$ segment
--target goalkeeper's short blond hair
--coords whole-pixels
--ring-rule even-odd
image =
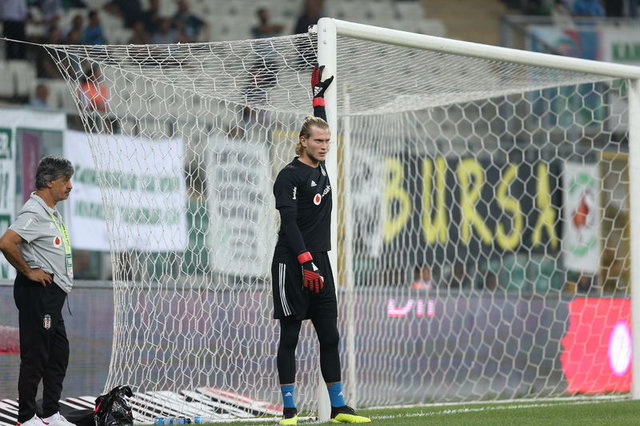
[[[303,147],[300,140],[303,137],[308,139],[311,135],[311,127],[314,126],[320,129],[326,130],[330,129],[328,123],[323,119],[319,117],[311,116],[306,116],[303,123],[299,134],[299,138],[295,150],[296,155],[299,156],[302,154],[304,148]]]

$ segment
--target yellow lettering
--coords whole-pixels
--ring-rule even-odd
[[[506,234],[505,227],[502,223],[498,223],[496,231],[496,240],[500,247],[506,250],[512,250],[516,249],[520,242],[520,237],[522,232],[523,220],[518,199],[508,196],[508,189],[510,185],[516,177],[517,173],[517,166],[511,163],[506,170],[502,179],[498,186],[496,193],[497,203],[503,211],[511,212],[513,216],[513,222],[511,234]]]
[[[385,211],[384,236],[384,240],[387,244],[399,233],[409,220],[411,212],[411,200],[407,192],[402,186],[404,178],[404,171],[402,163],[399,160],[391,158],[385,158],[386,180],[384,194],[384,207]],[[399,207],[396,215],[392,218],[392,209],[394,201],[398,203]]]
[[[431,200],[433,163],[428,159],[423,159],[422,169],[423,181],[422,212],[422,228],[424,237],[428,244],[432,244],[437,241],[444,244],[447,240],[447,223],[445,201],[445,184],[446,162],[443,157],[436,158],[436,183],[435,216],[433,221],[431,211],[432,211]]]
[[[460,186],[461,220],[461,238],[464,243],[469,243],[471,236],[471,226],[473,226],[484,243],[488,245],[492,243],[492,237],[491,232],[482,219],[475,208],[475,204],[480,196],[480,191],[484,181],[484,175],[483,170],[478,162],[470,158],[461,161],[458,165],[456,172]],[[469,181],[472,177],[472,182]]]
[[[532,236],[532,245],[535,246],[541,244],[543,227],[547,230],[552,247],[556,249],[559,243],[555,230],[556,215],[554,209],[552,208],[548,177],[548,169],[546,164],[540,163],[537,168],[536,199],[536,205],[540,212]]]

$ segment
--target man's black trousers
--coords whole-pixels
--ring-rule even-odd
[[[14,283],[14,299],[19,312],[20,355],[21,359],[18,386],[19,403],[18,422],[22,423],[32,418],[36,413],[36,395],[39,382],[43,381],[43,417],[48,417],[59,411],[59,400],[61,395],[69,357],[69,344],[62,315],[62,309],[67,295],[55,282],[43,287],[40,283],[28,280],[24,275],[18,274]]]

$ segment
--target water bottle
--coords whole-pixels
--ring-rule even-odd
[[[194,418],[194,422],[195,424],[199,424],[203,423],[202,417],[200,416],[195,416]]]
[[[154,424],[157,425],[164,425],[165,423],[165,418],[163,417],[156,417],[154,420]]]

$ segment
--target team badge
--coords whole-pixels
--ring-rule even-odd
[[[49,330],[51,327],[51,316],[48,314],[44,315],[43,324],[44,329]]]
[[[319,205],[321,203],[322,197],[319,193],[314,196],[313,201],[315,205]]]
[[[55,236],[57,237],[54,237],[53,242],[54,247],[60,247],[62,243],[61,238],[59,236]]]

